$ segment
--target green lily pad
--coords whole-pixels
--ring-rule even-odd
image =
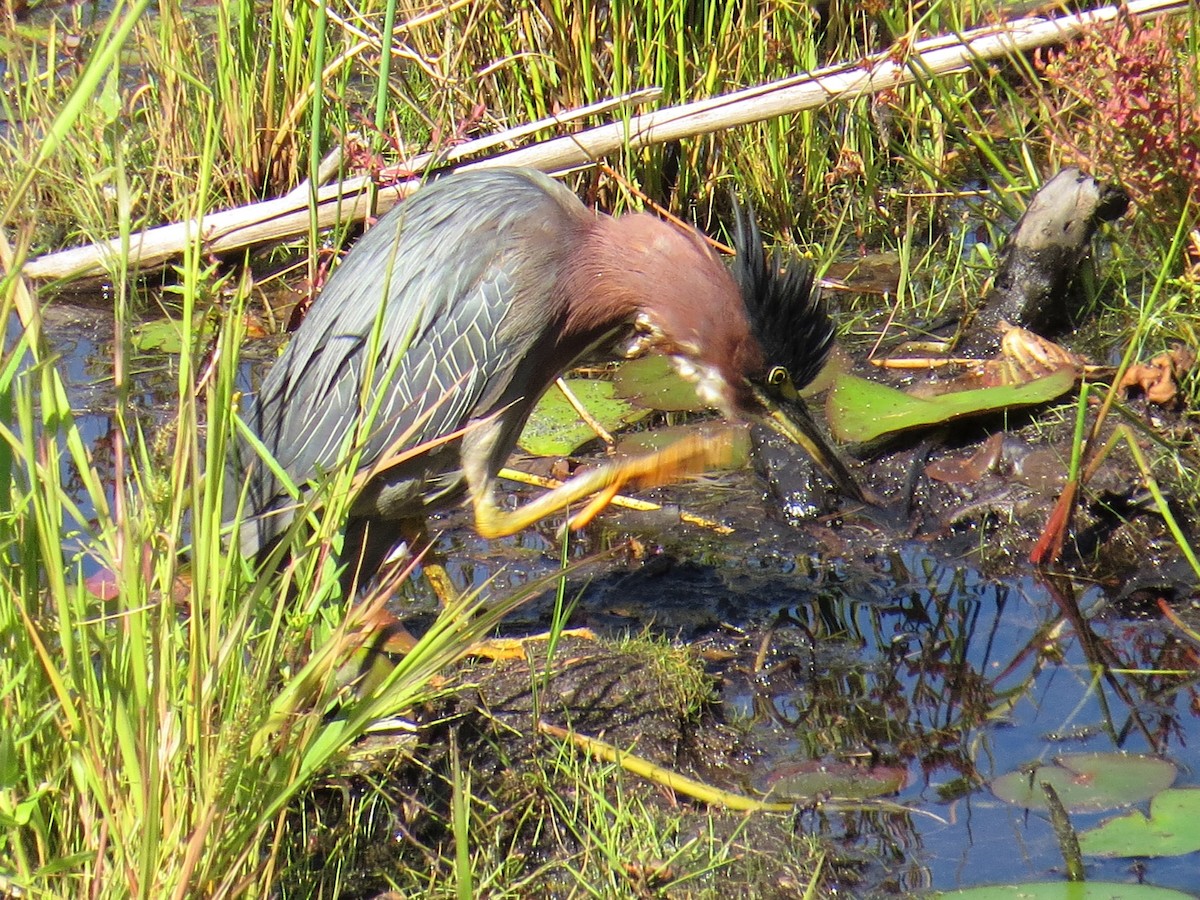
[[[966,900],[1195,900],[1193,895],[1169,889],[1140,884],[1131,884],[1096,882],[1043,882],[1033,883],[985,886],[927,895],[934,898],[962,898]]]
[[[1171,785],[1178,773],[1173,763],[1153,757],[1115,753],[1086,753],[1058,757],[1051,763],[1038,765],[1032,770],[1011,772],[994,780],[991,787],[997,797],[1015,805],[1036,809],[1047,809],[1047,802],[1041,786],[1046,781],[1053,786],[1064,806],[1071,811],[1101,810],[1126,806],[1148,799]]]
[[[130,330],[130,341],[135,350],[147,353],[178,354],[184,346],[184,335],[185,325],[182,321],[164,318],[136,324]],[[198,315],[190,334],[206,330],[208,327],[206,318]]]
[[[706,408],[698,397],[694,386],[679,375],[667,357],[659,355],[650,355],[625,361],[619,366],[615,378],[615,395],[643,408],[662,411],[698,411]]]
[[[854,443],[870,442],[888,434],[941,424],[965,417],[1048,402],[1067,392],[1075,384],[1076,376],[1072,370],[1063,370],[1021,385],[992,387],[960,391],[933,397],[916,397],[882,384],[844,373],[838,374],[827,402],[827,412],[831,430],[839,441]]]
[[[1147,857],[1183,855],[1200,851],[1200,788],[1163,790],[1151,799],[1149,818],[1138,810],[1107,820],[1098,827],[1079,834],[1081,851],[1089,855],[1115,857],[1132,856]]]
[[[537,456],[566,456],[597,436],[595,431],[580,419],[579,415],[556,386],[552,386],[540,400],[529,419],[518,443],[525,451]],[[649,415],[648,410],[638,408],[628,401],[615,396],[612,382],[584,379],[567,379],[568,385],[577,398],[593,417],[608,431],[616,431]]]

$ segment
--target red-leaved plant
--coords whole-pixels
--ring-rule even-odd
[[[1117,180],[1145,212],[1169,226],[1176,223],[1188,200],[1192,200],[1191,218],[1196,221],[1200,192],[1200,67],[1191,55],[1186,22],[1162,17],[1146,24],[1123,14],[1074,43],[1037,56],[1036,65],[1051,90],[1045,129],[1051,142],[1091,173]]]

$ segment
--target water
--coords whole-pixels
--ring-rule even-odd
[[[718,714],[744,727],[748,756],[736,790],[766,789],[779,773],[806,762],[895,767],[907,772],[907,785],[891,798],[910,812],[817,808],[798,817],[797,826],[827,835],[862,868],[853,896],[970,886],[994,881],[1061,878],[1062,863],[1047,817],[996,800],[986,784],[999,774],[1067,752],[1112,750],[1165,755],[1181,768],[1177,786],[1197,785],[1198,649],[1157,613],[1153,587],[1177,594],[1176,607],[1189,616],[1190,579],[1181,568],[1163,568],[1147,553],[1145,569],[1108,582],[1044,578],[1016,559],[996,573],[962,548],[989,544],[986,532],[947,540],[911,535],[877,517],[853,514],[794,524],[783,519],[759,474],[744,470],[707,483],[658,492],[662,498],[734,525],[734,535],[720,536],[679,524],[671,508],[659,516],[611,511],[571,540],[569,558],[611,553],[567,593],[580,599],[573,622],[610,634],[650,629],[705,651],[720,691]],[[83,430],[103,468],[105,441],[112,430],[111,321],[95,311],[56,305],[47,310],[47,326]],[[557,570],[561,554],[552,523],[503,541],[484,542],[473,534],[466,511],[454,511],[431,523],[457,584],[501,592]],[[135,366],[131,410],[151,429],[165,421],[176,386],[170,364]],[[1146,882],[1200,892],[1200,869],[1194,856],[1142,861]],[[1130,881],[1131,860],[1088,860],[1089,878]],[[513,630],[544,625],[549,597],[522,610]],[[427,590],[417,583],[402,602],[400,613],[431,609]],[[1095,826],[1106,814],[1072,814],[1077,830]],[[1134,585],[1148,590],[1139,603],[1123,605]],[[1178,669],[1187,675],[1140,674]]]

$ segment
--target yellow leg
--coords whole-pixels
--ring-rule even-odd
[[[489,538],[511,535],[586,497],[598,495],[583,511],[568,523],[571,528],[582,527],[604,508],[625,485],[642,487],[662,484],[707,471],[731,462],[734,452],[732,431],[723,430],[714,435],[695,435],[685,438],[658,452],[610,464],[577,477],[511,513],[497,508],[490,483],[475,491],[475,512],[477,529],[482,536]],[[485,641],[473,648],[475,655],[493,658],[507,658],[524,655],[523,642],[546,637],[538,635],[518,640]],[[425,574],[443,606],[454,596],[455,589],[444,568],[435,558],[427,557],[424,563]],[[562,633],[579,637],[592,637],[590,630],[578,629]],[[415,548],[425,538],[412,534],[409,545]]]
[[[614,484],[596,494],[583,510],[571,518],[567,524],[568,530],[577,530],[587,525],[619,495],[620,484]]]
[[[457,597],[457,591],[443,564],[443,558],[434,548],[423,519],[412,517],[395,522],[375,523],[365,520],[352,525],[347,535],[347,543],[358,545],[354,552],[355,564],[348,569],[344,587],[351,594],[356,594],[360,586],[372,580],[390,560],[399,537],[407,546],[406,557],[399,565],[407,565],[409,560],[420,557],[422,570],[440,605],[445,608]]]
[[[499,472],[499,478],[549,490],[563,486],[562,481],[506,467]],[[679,513],[679,521],[722,534],[730,534],[734,532],[733,528],[716,521],[682,509]],[[616,493],[610,500],[611,505],[625,509],[643,512],[657,512],[663,509],[661,504]]]
[[[723,429],[716,437],[692,435],[658,452],[611,464],[581,475],[514,511],[503,511],[496,506],[490,482],[475,493],[476,526],[482,536],[489,538],[513,534],[590,495],[597,495],[580,514],[570,520],[568,527],[575,529],[582,527],[603,509],[625,485],[646,486],[659,485],[728,464],[733,458],[733,432]],[[542,634],[516,639],[490,639],[471,648],[474,655],[493,659],[525,658],[527,641],[548,639],[549,635]],[[560,634],[593,640],[594,634],[588,629],[571,629]]]
[[[441,561],[431,551],[425,558],[423,565],[424,574],[439,601],[440,606],[444,608],[450,605],[451,601],[455,598],[457,591],[449,575]]]
[[[723,430],[714,435],[691,435],[658,452],[610,464],[576,477],[561,486],[515,510],[501,510],[496,504],[492,484],[472,485],[476,527],[482,537],[491,538],[511,535],[592,494],[600,493],[599,506],[589,505],[585,511],[589,520],[625,486],[645,487],[656,486],[708,471],[732,462],[734,452],[732,431]],[[587,522],[576,517],[569,523],[571,528],[579,528]]]
[[[525,644],[530,641],[543,641],[551,639],[550,633],[541,633],[515,638],[492,637],[473,644],[468,653],[475,657],[492,660],[525,659],[527,655]],[[429,550],[425,556],[423,571],[436,595],[443,610],[455,599],[457,591],[438,555]],[[562,637],[573,637],[595,641],[595,634],[588,628],[563,629],[558,635]]]

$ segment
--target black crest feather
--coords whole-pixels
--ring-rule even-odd
[[[784,259],[777,249],[768,260],[752,208],[744,209],[734,200],[734,240],[736,255],[731,272],[742,294],[753,333],[763,348],[768,370],[779,365],[786,369],[795,387],[799,389],[810,383],[821,370],[831,350],[834,334],[833,325],[814,287],[813,269],[805,260],[791,260],[784,269]]]

